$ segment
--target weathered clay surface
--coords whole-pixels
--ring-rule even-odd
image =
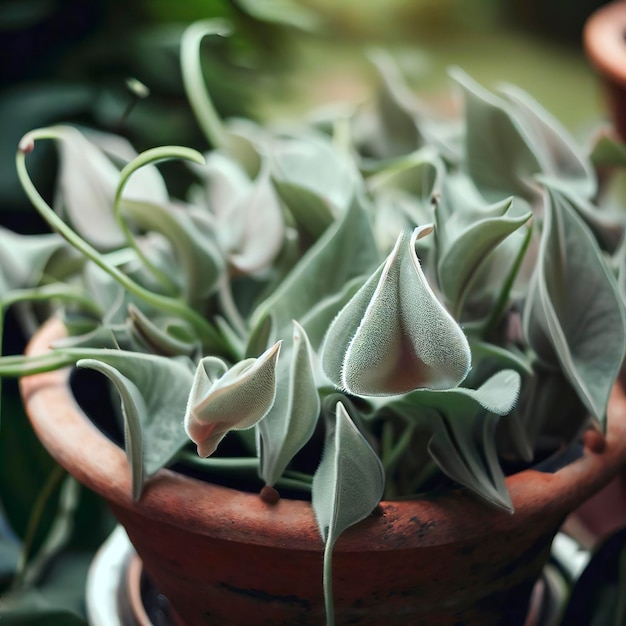
[[[23,379],[22,392],[32,424],[49,452],[80,481],[106,498],[119,521],[123,524],[157,587],[168,596],[182,625],[197,626],[212,624],[323,624],[322,571],[322,545],[309,502],[284,500],[268,505],[259,496],[205,483],[164,469],[153,479],[140,503],[132,502],[129,473],[124,452],[101,434],[76,405],[68,389],[68,370]],[[383,502],[375,514],[340,537],[334,554],[334,588],[338,624],[523,625],[531,590],[547,558],[552,538],[567,514],[604,485],[622,468],[626,459],[626,397],[617,385],[611,399],[606,446],[587,446],[581,459],[550,475],[528,469],[506,479],[516,511],[513,516],[491,509],[460,490],[419,501]],[[62,330],[58,323],[46,326],[29,347],[29,353],[41,353]]]

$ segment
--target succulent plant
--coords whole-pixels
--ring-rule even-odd
[[[30,302],[62,316],[69,334],[47,356],[0,358],[1,376],[21,376],[69,365],[96,370],[108,378],[121,397],[121,421],[136,499],[154,472],[175,462],[204,470],[212,480],[237,474],[242,489],[273,488],[310,497],[326,547],[324,579],[328,613],[332,621],[332,548],[341,531],[368,516],[382,498],[417,498],[428,490],[460,484],[493,506],[513,512],[504,475],[557,453],[590,424],[605,425],[609,394],[624,358],[626,330],[623,285],[625,272],[624,215],[610,198],[603,204],[591,158],[541,106],[513,86],[491,93],[456,68],[450,73],[463,102],[459,115],[443,118],[412,94],[388,56],[375,54],[382,87],[374,102],[295,122],[260,126],[248,120],[220,121],[202,81],[197,52],[203,37],[224,27],[221,23],[194,24],[183,39],[182,70],[192,107],[214,150],[206,155],[179,146],[158,147],[137,155],[122,137],[61,125],[29,132],[18,147],[17,168],[23,188],[54,233],[28,237],[0,229],[0,297],[3,308]],[[59,146],[60,172],[54,210],[39,195],[26,170],[27,155],[44,139]],[[186,159],[197,180],[185,199],[172,198],[155,164],[166,159]]]

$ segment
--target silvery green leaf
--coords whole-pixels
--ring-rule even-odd
[[[316,137],[310,135],[294,139],[286,139],[273,145],[270,155],[273,181],[276,189],[297,223],[314,239],[319,238],[335,219],[346,212],[355,192],[357,179],[355,170],[351,162],[326,139],[322,136]]]
[[[528,197],[533,195],[530,185],[533,176],[541,171],[541,164],[533,150],[526,130],[510,112],[509,105],[486,90],[458,68],[451,70],[451,77],[462,87],[465,99],[466,137],[465,142],[466,162],[470,176],[487,199],[499,199],[513,194]]]
[[[18,234],[0,226],[0,297],[10,290],[39,286],[47,267],[55,256],[60,253],[68,247],[61,237],[56,234],[47,234],[32,236]]]
[[[218,220],[230,213],[235,202],[252,187],[252,182],[246,172],[239,163],[218,151],[213,151],[206,155],[206,161],[205,165],[191,164],[192,169],[203,179],[208,207]]]
[[[132,493],[134,500],[140,500],[144,482],[143,444],[142,423],[146,423],[149,415],[141,392],[135,384],[113,367],[104,362],[93,359],[81,359],[76,366],[95,370],[106,376],[114,385],[120,396],[122,405],[122,412],[124,419],[124,445],[131,473]]]
[[[475,389],[460,387],[439,390],[425,389],[419,389],[392,401],[387,405],[402,413],[410,419],[419,419],[419,407],[425,407],[436,410],[447,418],[454,420],[463,420],[465,415],[473,413],[479,408],[495,415],[502,416],[508,414],[514,407],[518,399],[521,387],[521,378],[519,373],[514,370],[509,369],[498,372],[485,381],[479,388]]]
[[[365,199],[357,198],[352,201],[344,217],[329,227],[322,236],[301,258],[281,283],[267,299],[259,305],[253,315],[252,326],[254,327],[267,315],[271,313],[274,317],[278,336],[291,325],[293,319],[300,320],[317,304],[327,297],[341,292],[346,284],[353,279],[369,274],[380,263],[380,258],[366,211],[363,206]]]
[[[378,72],[381,79],[381,86],[377,94],[375,126],[367,140],[365,145],[360,146],[363,152],[370,153],[377,159],[388,159],[413,152],[420,147],[422,140],[416,122],[416,99],[409,89],[395,62],[391,56],[381,49],[370,51],[369,56]]]
[[[507,415],[517,404],[521,387],[521,377],[515,370],[502,370],[489,378],[478,389],[460,388],[439,391],[427,390],[418,390],[391,403],[387,406],[411,421],[419,421],[424,410],[437,416],[428,420],[433,433],[428,448],[433,459],[446,474],[496,506],[509,510],[511,505],[500,466],[496,449],[495,430],[499,416]]]
[[[218,241],[228,240],[226,252],[229,261],[240,273],[249,274],[261,271],[269,267],[280,251],[283,243],[285,227],[282,211],[277,197],[269,178],[269,170],[262,168],[251,189],[240,198],[231,211],[223,220],[218,220],[216,225]]]
[[[411,236],[405,233],[400,235],[393,251],[382,265],[339,313],[328,330],[322,352],[322,365],[326,374],[337,385],[348,392],[360,395],[394,395],[409,392],[422,387],[441,388],[455,387],[464,379],[470,368],[471,355],[465,335],[434,294],[424,275],[415,251],[416,240],[432,231],[432,224],[415,229]]]
[[[133,493],[135,498],[139,498],[143,482],[173,459],[188,440],[182,424],[188,396],[193,380],[191,361],[113,350],[77,349],[64,349],[61,351],[79,359],[78,366],[97,370],[105,375],[113,382],[121,397],[126,429],[126,449],[132,469]]]
[[[363,284],[367,277],[357,277],[347,282],[341,291],[326,297],[312,307],[300,320],[301,325],[305,329],[311,344],[315,350],[319,349],[326,333],[331,323],[338,313],[356,293]]]
[[[451,305],[451,309],[459,314],[463,302],[472,282],[480,268],[488,259],[491,252],[505,239],[515,231],[523,226],[533,216],[530,212],[517,217],[506,214],[499,217],[489,217],[476,221],[465,229],[455,238],[448,236],[448,247],[439,255],[438,270],[439,285]],[[512,201],[510,198],[508,203],[509,207]]]
[[[312,504],[322,538],[325,542],[324,563],[324,591],[328,622],[333,623],[332,580],[332,553],[337,539],[344,530],[369,516],[382,497],[385,483],[384,471],[380,460],[367,441],[354,424],[342,402],[337,402],[334,422],[328,424],[325,445],[321,461],[313,478],[312,491]]]
[[[285,228],[283,215],[278,198],[269,178],[269,170],[267,166],[262,167],[254,181],[250,180],[249,176],[238,163],[218,151],[208,154],[206,166],[195,166],[195,170],[206,182],[206,202],[212,217],[216,240],[228,261],[240,272],[246,274],[261,271],[270,265],[280,251],[285,235]]]
[[[365,438],[357,428],[342,403],[337,401],[334,420],[328,424],[324,450],[320,464],[314,476],[312,492],[312,501],[318,524],[323,540],[332,546],[343,531],[368,516],[379,503],[383,493],[385,479],[381,461]]]
[[[224,268],[224,262],[215,242],[211,225],[194,218],[193,212],[186,207],[169,204],[165,205],[124,199],[122,212],[141,228],[161,234],[171,243],[177,263],[169,267],[170,274],[175,269],[173,277],[181,286],[184,298],[193,303],[201,302],[215,290],[219,277]],[[179,264],[182,269],[176,269]]]
[[[230,430],[249,429],[266,416],[273,405],[276,393],[276,365],[281,343],[277,343],[257,358],[246,359],[228,368],[224,362],[215,357],[205,357],[198,365],[189,397],[185,419],[185,429],[189,437],[197,444],[199,457],[209,457],[215,450],[220,442]]]
[[[201,351],[201,343],[191,327],[182,320],[171,317],[150,318],[132,303],[128,306],[129,319],[127,325],[130,333],[136,340],[146,346],[149,351],[164,356],[185,356],[192,357]]]
[[[314,357],[305,330],[294,321],[293,338],[289,345],[284,346],[277,367],[277,382],[276,397],[272,407],[265,417],[258,423],[259,441],[260,471],[261,478],[269,485],[274,485],[297,452],[305,445],[315,430],[320,410],[320,400],[317,390],[312,360]]]
[[[626,320],[623,303],[614,277],[608,269],[595,239],[565,197],[558,190],[548,189],[546,193],[546,211],[534,285],[529,294],[524,319],[525,333],[532,348],[547,362],[560,366],[591,415],[604,423],[609,395],[626,351]]]
[[[623,198],[613,196],[613,185],[618,177],[613,177],[603,190],[602,205],[598,206],[588,199],[575,192],[570,185],[557,181],[551,181],[538,176],[538,180],[544,182],[553,189],[557,190],[563,195],[589,228],[603,250],[614,253],[622,240],[626,229],[626,217],[623,210]]]
[[[119,179],[120,170],[103,151],[76,128],[68,126],[58,126],[53,129],[59,140],[60,161],[59,191],[60,211],[65,214],[78,234],[98,248],[107,249],[119,247],[126,242],[113,213],[114,198]],[[145,168],[131,179],[125,190],[125,198],[157,203],[168,200],[164,183],[154,168]]]
[[[468,415],[465,420],[434,420],[434,433],[428,444],[428,452],[445,474],[491,504],[508,512],[513,513],[513,506],[505,482],[505,478],[500,466],[497,452],[494,442],[498,417],[485,411],[479,411],[473,415]]]
[[[499,90],[513,106],[513,115],[524,128],[534,152],[541,163],[542,175],[550,180],[556,180],[576,194],[588,199],[594,196],[597,190],[597,179],[590,161],[582,154],[575,141],[561,123],[524,91],[512,85],[505,85]]]

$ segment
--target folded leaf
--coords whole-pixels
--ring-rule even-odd
[[[465,335],[436,297],[425,278],[415,251],[416,240],[432,231],[432,225],[428,225],[415,230],[412,236],[401,234],[394,249],[385,262],[337,315],[327,333],[322,353],[322,365],[326,373],[335,384],[348,392],[367,396],[390,395],[405,393],[422,387],[445,388],[457,386],[465,377],[470,367],[471,354]]]
[[[277,343],[259,357],[247,359],[236,364],[229,369],[225,363],[216,357],[205,357],[198,365],[189,398],[185,419],[185,429],[189,437],[197,444],[199,457],[209,457],[215,450],[220,442],[230,430],[238,430],[250,428],[266,416],[273,404],[276,392],[276,365],[281,343]]]
[[[136,499],[140,497],[143,484],[147,479],[173,459],[187,441],[182,424],[187,400],[193,381],[193,375],[190,361],[113,350],[77,349],[61,349],[63,353],[79,358],[77,366],[96,370],[108,377],[114,384],[121,398],[125,421],[126,451],[131,467],[133,494]]]
[[[265,417],[258,423],[260,468],[261,478],[269,485],[273,485],[280,477],[296,453],[303,447],[313,434],[317,423],[320,410],[320,401],[315,379],[312,352],[305,330],[294,321],[293,341],[281,350],[281,355],[277,367],[277,389],[274,404]]]

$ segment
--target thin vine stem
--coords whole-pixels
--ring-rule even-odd
[[[219,333],[212,324],[196,311],[190,308],[181,300],[152,292],[140,285],[116,267],[109,264],[101,253],[75,233],[54,211],[41,196],[30,178],[26,165],[26,154],[32,150],[36,139],[61,139],[60,135],[49,129],[41,129],[29,132],[23,138],[16,156],[16,165],[19,179],[26,193],[33,205],[54,231],[56,231],[84,256],[93,262],[129,292],[147,304],[181,318],[190,323],[198,333],[205,348],[222,352],[230,355],[233,351],[231,347]],[[167,159],[170,154],[170,147],[154,149],[159,151],[162,159]],[[150,158],[156,158],[155,152],[151,152]]]
[[[520,269],[524,258],[532,238],[533,227],[531,222],[519,252],[508,275],[497,301],[492,310],[491,314],[484,327],[482,334],[484,338],[488,337],[495,329],[507,305],[510,293]]]
[[[162,148],[154,148],[143,152],[125,166],[120,173],[120,178],[114,198],[114,214],[118,224],[129,246],[137,255],[146,268],[152,273],[155,278],[166,290],[168,294],[176,295],[179,289],[175,282],[164,272],[157,267],[147,256],[138,243],[127,222],[124,217],[122,210],[122,200],[123,192],[132,174],[143,167],[165,160],[178,159],[188,160],[203,166],[205,162],[204,157],[198,152],[192,149],[176,146],[167,146],[168,155],[164,158]]]
[[[216,110],[206,87],[202,71],[200,48],[201,43],[205,36],[227,36],[233,31],[226,20],[214,19],[197,22],[188,27],[183,34],[181,41],[181,72],[185,91],[197,121],[208,140],[214,148],[225,148],[229,139],[221,119]]]

